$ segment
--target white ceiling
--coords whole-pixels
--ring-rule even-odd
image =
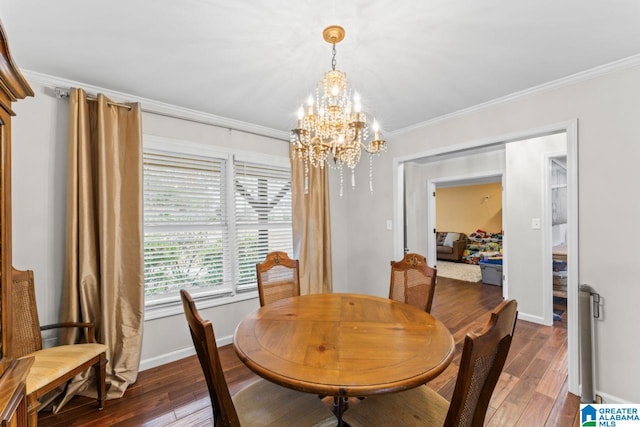
[[[345,71],[353,87],[361,94],[365,110],[376,116],[384,131],[394,131],[497,98],[640,53],[640,3],[636,0],[376,0],[315,1],[311,0],[179,0],[1,0],[0,17],[8,35],[13,56],[21,68],[284,131],[295,125],[295,112],[331,64],[331,46],[322,40],[322,29],[336,23],[346,28],[346,39],[337,46],[337,68]]]

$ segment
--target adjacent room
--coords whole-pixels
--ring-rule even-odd
[[[474,181],[468,184],[459,181],[448,184],[436,185],[436,222],[438,230],[453,230],[451,231],[437,231],[436,236],[436,251],[438,259],[438,269],[441,275],[469,281],[476,281],[480,280],[484,283],[502,285],[502,280],[491,280],[497,274],[487,272],[482,276],[487,264],[502,265],[502,181],[482,184]]]
[[[640,389],[629,378],[640,378],[633,326],[640,322],[633,245],[640,203],[634,184],[639,181],[640,9],[636,1],[490,2],[297,2],[152,1],[2,0],[0,10],[0,423],[21,426],[357,426],[462,425],[464,416],[483,426],[581,426],[580,403],[630,405],[640,402]],[[603,225],[614,222],[633,237],[617,240],[614,252]],[[480,384],[476,394],[465,389],[471,383]]]

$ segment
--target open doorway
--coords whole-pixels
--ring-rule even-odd
[[[436,253],[436,265],[439,276],[472,282],[481,282],[502,287],[502,228],[503,218],[502,175],[489,174],[458,180],[436,180],[430,181],[434,188],[431,199],[430,216],[435,210],[435,248],[431,247],[429,253]]]
[[[434,218],[426,223],[422,220],[421,227],[410,228],[417,223],[415,218],[426,218],[427,203],[423,201],[432,192],[423,176],[419,178],[420,186],[411,186],[411,177],[421,176],[414,170],[418,164],[430,163],[433,159],[458,158],[461,164],[448,166],[447,173],[454,178],[461,176],[480,163],[477,156],[502,156],[502,164],[506,176],[504,198],[517,202],[512,205],[505,203],[505,214],[503,251],[507,256],[504,260],[503,294],[505,298],[517,298],[521,303],[520,319],[545,324],[547,315],[552,319],[552,260],[551,227],[549,227],[549,244],[542,245],[548,222],[542,212],[545,180],[542,173],[545,169],[539,148],[545,144],[548,137],[556,137],[565,140],[567,172],[567,242],[568,246],[566,279],[567,285],[568,377],[569,391],[579,395],[577,313],[578,288],[577,263],[578,258],[577,233],[577,125],[576,120],[533,130],[438,149],[394,159],[394,181],[396,185],[394,208],[395,222],[406,225],[394,233],[395,251],[398,257],[406,247],[423,251],[435,263],[435,255],[428,249],[435,246],[433,230]],[[533,180],[518,173],[535,167],[539,176]],[[527,276],[535,277],[536,283],[529,283]],[[512,249],[518,256],[508,257]],[[544,270],[548,270],[548,275],[543,279]],[[509,286],[513,278],[513,289]],[[535,248],[530,244],[537,241]]]

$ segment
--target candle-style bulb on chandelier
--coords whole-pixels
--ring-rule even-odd
[[[345,32],[342,27],[334,25],[326,28],[323,32],[323,39],[332,45],[332,57],[331,68],[317,84],[315,96],[310,95],[305,104],[301,105],[298,111],[297,127],[291,131],[291,144],[295,154],[304,161],[305,173],[305,193],[308,193],[308,175],[310,166],[323,168],[327,165],[340,170],[340,197],[343,192],[343,167],[345,166],[351,170],[351,185],[355,188],[355,168],[359,162],[363,150],[369,154],[369,181],[370,191],[373,192],[372,158],[386,149],[385,141],[380,138],[380,131],[377,122],[373,121],[373,138],[369,139],[369,132],[366,113],[362,109],[359,95],[352,91],[345,73],[336,69],[336,44],[344,39]]]

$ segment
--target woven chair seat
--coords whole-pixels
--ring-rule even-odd
[[[317,396],[286,388],[264,380],[260,379],[239,391],[231,397],[238,414],[241,426],[254,426],[275,427],[294,426],[327,427],[337,425],[337,419]]]
[[[34,357],[34,362],[27,378],[26,387],[26,393],[30,394],[48,385],[57,379],[66,375],[79,366],[86,363],[107,350],[105,345],[97,343],[88,343],[86,344],[63,345],[40,350],[32,353],[24,357]]]
[[[389,395],[385,394],[370,396],[355,405],[345,413],[344,420],[352,427],[393,426],[401,419],[403,427],[443,426],[449,409],[449,402],[435,391],[425,385],[420,387]]]

